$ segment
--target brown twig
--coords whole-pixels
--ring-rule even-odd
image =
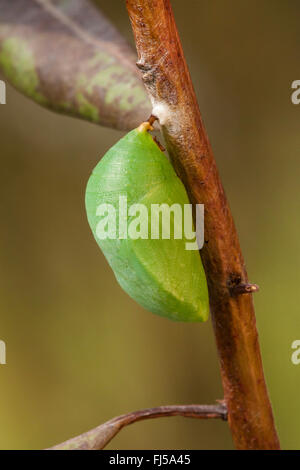
[[[241,283],[230,288],[231,293],[233,296],[238,295],[248,294],[258,292],[259,290],[259,286],[255,284],[245,283]]]
[[[148,121],[151,126],[154,124],[154,123],[158,118],[152,114],[151,114],[147,121]]]
[[[137,411],[117,417],[83,434],[50,448],[49,450],[102,450],[118,432],[124,427],[130,424],[143,420],[164,417],[179,416],[200,419],[218,419],[227,420],[227,411],[225,405],[221,404],[214,405],[182,405],[164,406],[146,409]]]
[[[188,69],[184,57],[169,0],[127,0],[127,6],[134,34],[139,58],[138,65],[153,105],[153,115],[157,116],[160,122],[170,157],[178,174],[184,183],[193,203],[201,203],[205,205],[205,237],[206,243],[201,253],[208,281],[212,316],[219,356],[224,393],[228,411],[228,418],[234,442],[238,449],[279,449],[279,444],[264,377],[256,326],[252,295],[233,295],[230,287],[232,279],[238,280],[237,284],[248,285],[246,270],[231,212],[222,186],[212,151],[201,117]]]

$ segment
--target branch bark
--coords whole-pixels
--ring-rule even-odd
[[[201,253],[208,281],[212,317],[219,356],[225,399],[228,410],[228,418],[234,442],[238,449],[279,449],[279,444],[263,371],[252,297],[242,286],[248,285],[248,279],[233,219],[221,182],[208,138],[204,127],[172,12],[169,0],[127,0],[127,6],[135,38],[139,58],[137,64],[143,75],[143,80],[151,99],[153,107],[152,113],[159,119],[171,159],[190,196],[191,202],[205,204],[205,238],[207,242]]]
[[[216,405],[182,405],[164,406],[136,411],[131,413],[119,416],[83,434],[50,448],[49,450],[102,450],[122,428],[128,425],[142,420],[165,417],[178,416],[200,419],[227,419],[227,412],[226,407],[221,403]]]

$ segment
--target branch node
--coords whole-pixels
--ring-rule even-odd
[[[248,294],[254,293],[259,291],[259,287],[257,284],[245,283],[241,283],[231,287],[230,290],[231,295],[234,296]]]
[[[152,126],[157,119],[158,121],[158,118],[152,114],[151,114],[147,121]]]

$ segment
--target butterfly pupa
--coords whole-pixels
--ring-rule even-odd
[[[89,225],[97,242],[113,271],[118,282],[127,294],[147,310],[175,321],[194,322],[207,320],[209,312],[208,292],[205,274],[198,250],[187,250],[184,232],[181,238],[171,237],[167,239],[152,237],[150,215],[153,205],[166,204],[170,207],[176,204],[183,208],[189,201],[184,185],[177,176],[170,162],[154,141],[148,130],[150,126],[145,123],[130,132],[109,149],[93,170],[88,182],[86,192],[86,208]],[[144,231],[141,236],[129,236],[132,225],[135,229],[143,227]],[[170,233],[175,233],[175,217],[170,217]],[[107,231],[105,238],[100,233],[106,224]],[[137,211],[136,207],[145,207],[148,211]]]

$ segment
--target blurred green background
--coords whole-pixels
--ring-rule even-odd
[[[87,430],[114,416],[139,408],[176,403],[210,403],[223,396],[211,324],[195,325],[173,323],[144,311],[121,290],[93,238],[86,220],[84,201],[85,186],[91,170],[103,154],[123,134],[81,121],[56,115],[38,106],[8,87],[7,104],[0,107],[1,153],[0,215],[1,219],[0,248],[0,293],[1,319],[0,338],[7,343],[7,365],[0,366],[0,448],[5,449],[45,448]],[[200,105],[237,226],[251,281],[259,284],[262,290],[254,296],[266,377],[283,448],[300,448],[299,419],[300,366],[291,364],[291,342],[300,338],[299,211],[300,134],[299,123],[300,107],[291,103],[291,82],[300,78],[299,57],[299,0],[172,0],[174,11]],[[138,423],[123,430],[108,447],[118,449],[232,449],[232,442],[227,425],[221,422],[169,418]],[[123,0],[111,2],[100,0],[98,4],[132,43],[131,29]]]

